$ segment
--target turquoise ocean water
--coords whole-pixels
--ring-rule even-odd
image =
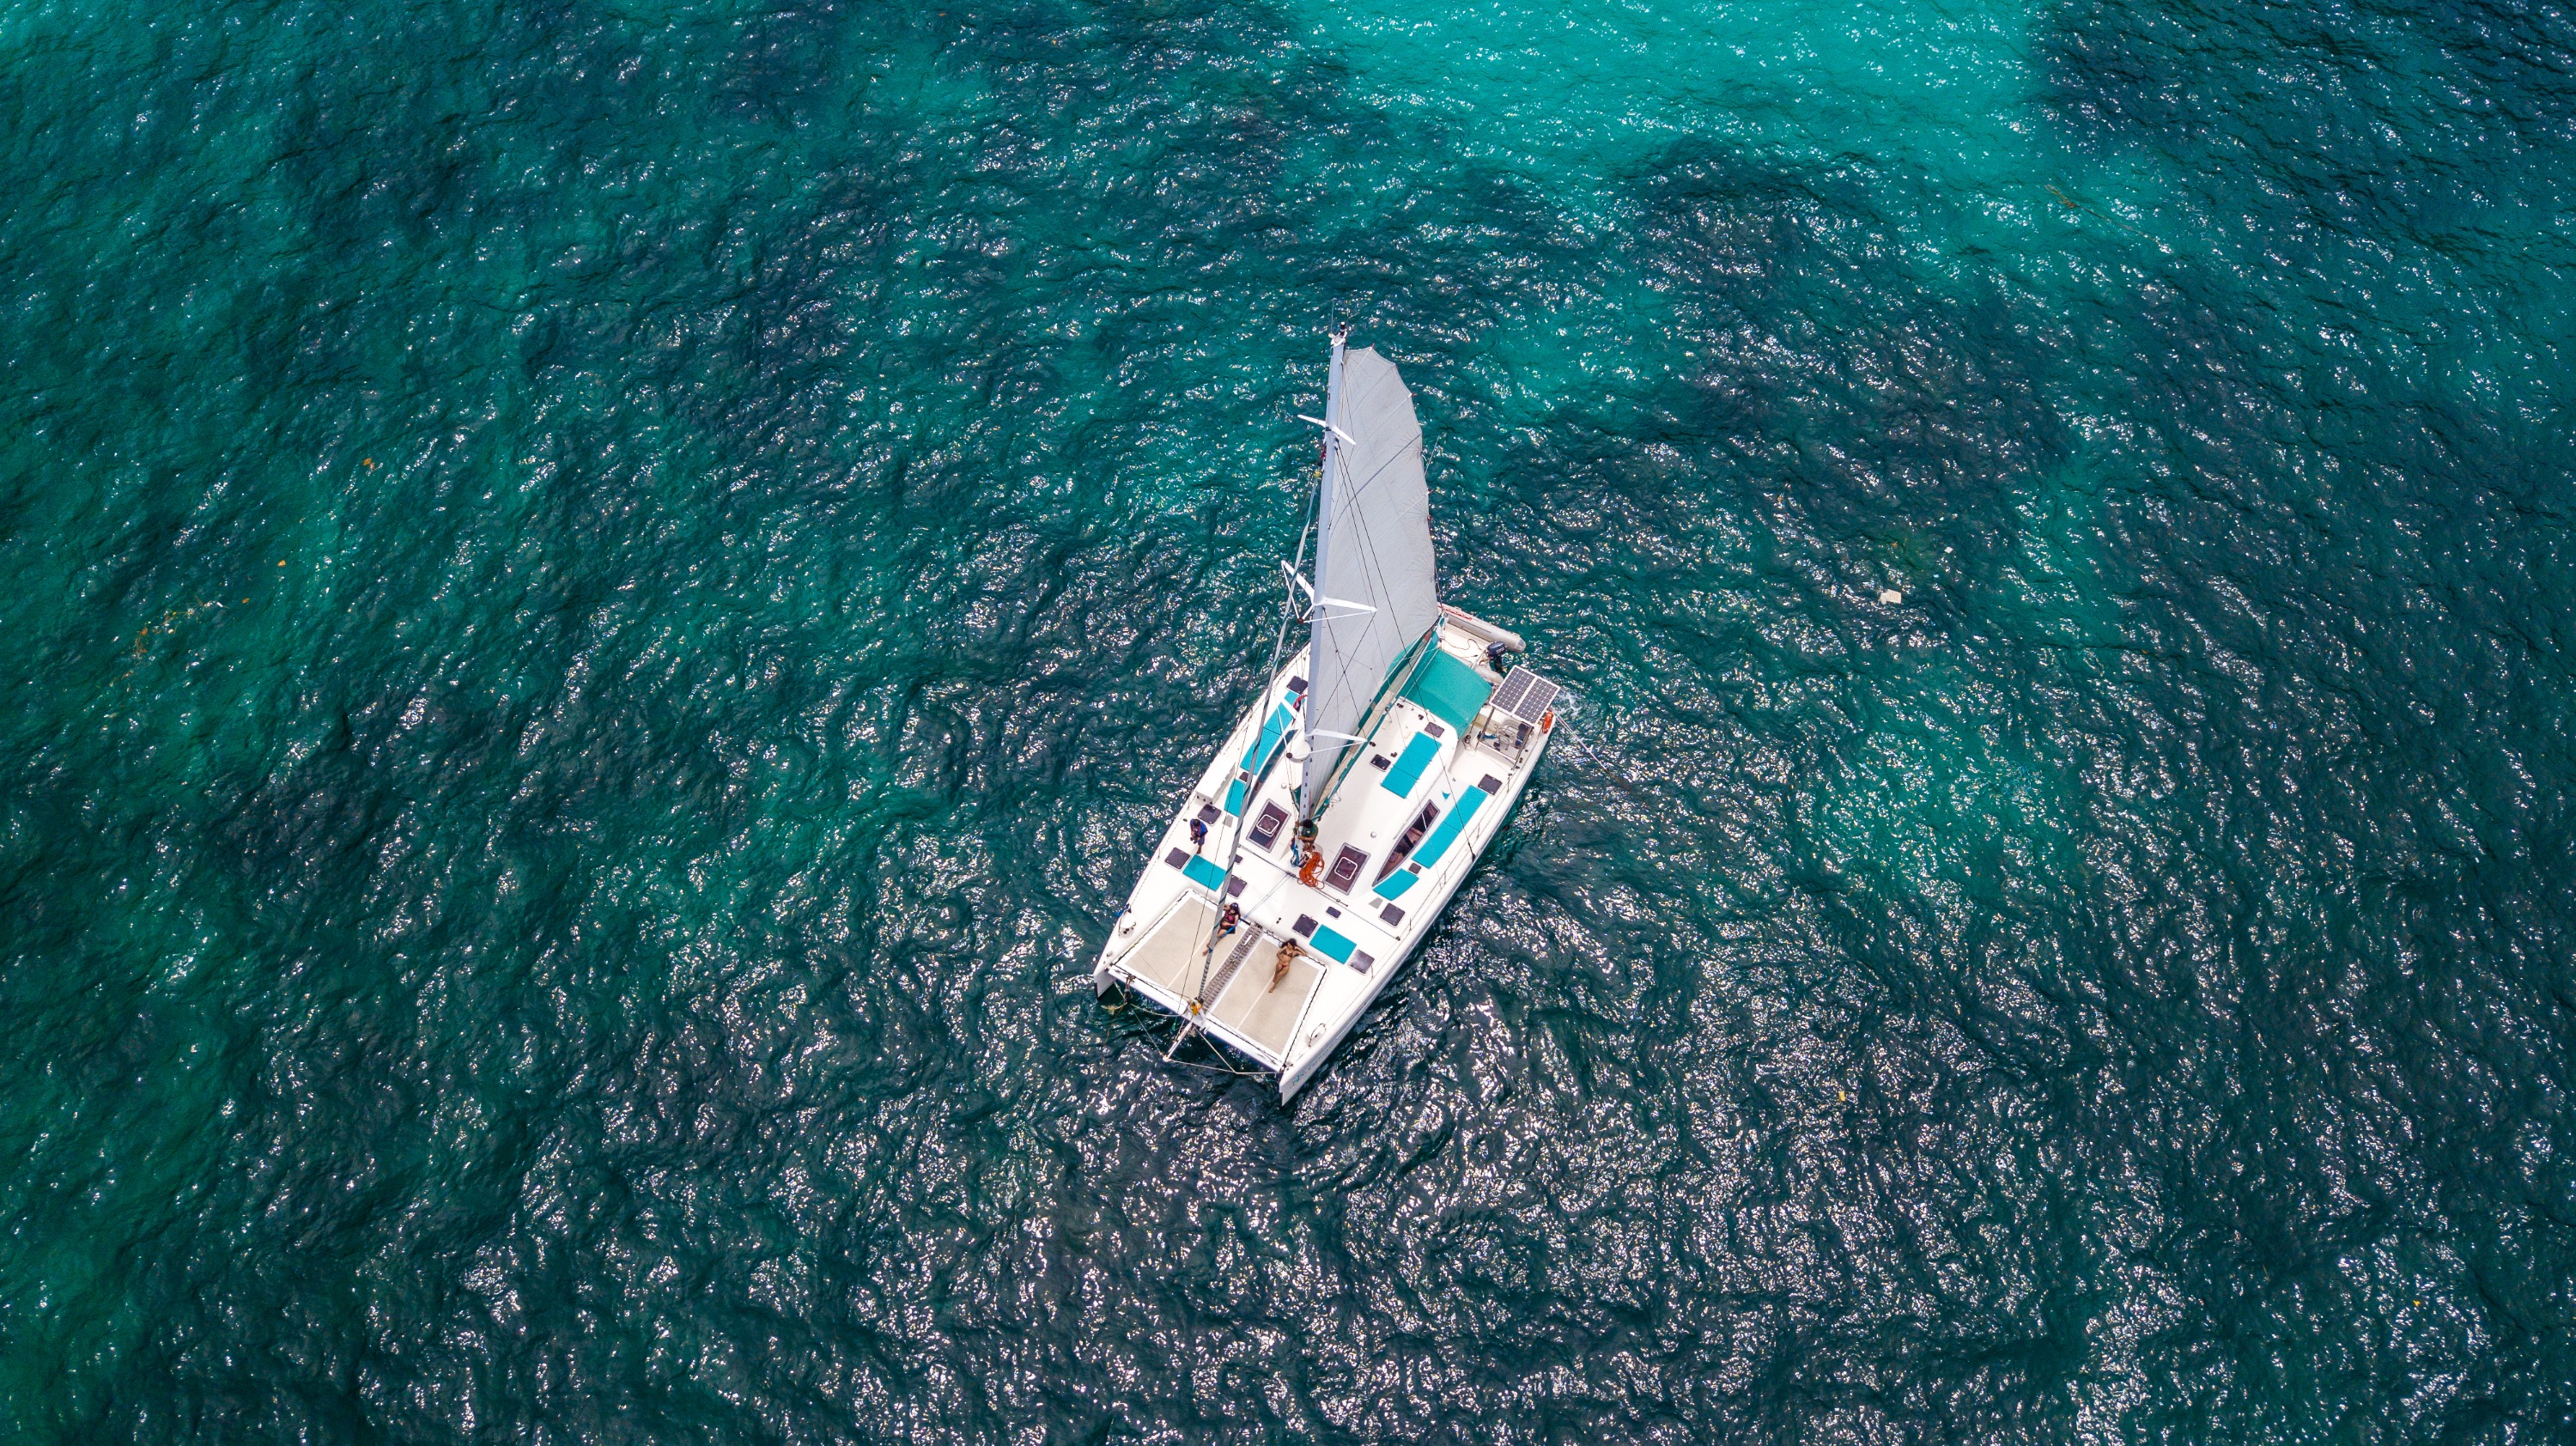
[[[0,1436],[29,1441],[2548,1441],[2576,1433],[2576,677],[2576,18],[2552,4],[1688,0],[1434,7],[1229,1],[210,4],[0,10],[0,665]],[[1094,1003],[1084,973],[1171,802],[1251,695],[1308,472],[1330,322],[1400,362],[1423,408],[1447,596],[1530,635],[1591,751],[1557,748],[1485,868],[1319,1085],[1284,1111],[1257,1086],[1159,1064],[1168,1031]]]

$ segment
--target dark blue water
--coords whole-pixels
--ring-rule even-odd
[[[2576,1436],[2576,676],[2576,18],[2552,5],[1575,5],[1550,9],[1154,3],[342,5],[22,6],[0,17],[0,562],[0,1433],[56,1441],[2538,1441]],[[1160,1063],[1169,1030],[1093,1002],[1086,969],[1169,806],[1252,694],[1312,453],[1329,323],[1400,362],[1423,407],[1446,596],[1529,635],[1589,748],[1557,748],[1483,870],[1320,1083],[1286,1110],[1255,1085]]]

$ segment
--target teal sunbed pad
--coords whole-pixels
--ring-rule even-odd
[[[1381,786],[1401,797],[1408,796],[1441,748],[1439,742],[1423,734],[1416,734],[1390,769]]]
[[[1468,822],[1491,796],[1482,788],[1469,788],[1461,797],[1448,814],[1435,828],[1415,855],[1413,860],[1426,869],[1436,866]]]
[[[1286,737],[1294,721],[1293,712],[1286,704],[1275,706],[1252,747],[1243,758],[1241,768],[1257,777]],[[1240,816],[1244,809],[1247,793],[1246,784],[1239,778],[1229,782],[1224,806],[1227,813]]]

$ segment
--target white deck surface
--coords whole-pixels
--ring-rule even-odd
[[[1094,972],[1097,985],[1120,982],[1279,1075],[1283,1100],[1302,1088],[1423,939],[1510,814],[1549,737],[1538,728],[1523,743],[1515,720],[1481,715],[1465,734],[1410,700],[1397,699],[1377,723],[1323,813],[1317,845],[1328,873],[1313,886],[1302,885],[1290,860],[1298,768],[1282,759],[1232,811],[1229,789],[1247,780],[1241,765],[1305,668],[1301,651],[1225,741],[1157,843]],[[1432,808],[1444,822],[1464,807],[1470,817],[1452,828],[1436,862],[1420,862],[1443,839],[1437,823],[1412,846],[1407,863],[1384,875],[1389,852],[1402,849],[1408,827]],[[1490,683],[1479,638],[1453,627],[1441,645]],[[1223,896],[1238,902],[1245,920],[1233,935],[1210,944]],[[1294,938],[1305,952],[1275,988],[1272,983],[1279,942]],[[1328,869],[1347,847],[1365,858],[1355,876],[1339,887]],[[1285,819],[1265,844],[1252,829],[1272,805]],[[1187,823],[1211,815],[1209,837],[1193,854]],[[1347,943],[1348,959],[1328,957]]]

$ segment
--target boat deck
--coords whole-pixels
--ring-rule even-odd
[[[1282,1096],[1294,1095],[1423,939],[1508,815],[1546,743],[1543,701],[1525,719],[1488,705],[1516,691],[1484,665],[1481,636],[1464,628],[1439,638],[1401,695],[1388,700],[1320,815],[1313,883],[1302,880],[1294,840],[1296,769],[1268,766],[1292,733],[1304,683],[1302,652],[1245,715],[1169,824],[1094,972],[1097,984],[1121,982],[1281,1077]],[[1219,912],[1229,900],[1240,908],[1241,924],[1219,938]],[[1299,948],[1286,975],[1273,984],[1279,948],[1290,941]],[[1209,831],[1194,849],[1187,828],[1195,818]]]
[[[1245,922],[1223,937],[1217,936],[1218,911],[1202,898],[1186,896],[1175,902],[1158,924],[1121,961],[1134,978],[1182,1000],[1195,998],[1212,1001],[1205,1009],[1207,1021],[1274,1058],[1286,1056],[1294,1028],[1324,976],[1311,953],[1296,957],[1287,976],[1273,983],[1282,936]]]

